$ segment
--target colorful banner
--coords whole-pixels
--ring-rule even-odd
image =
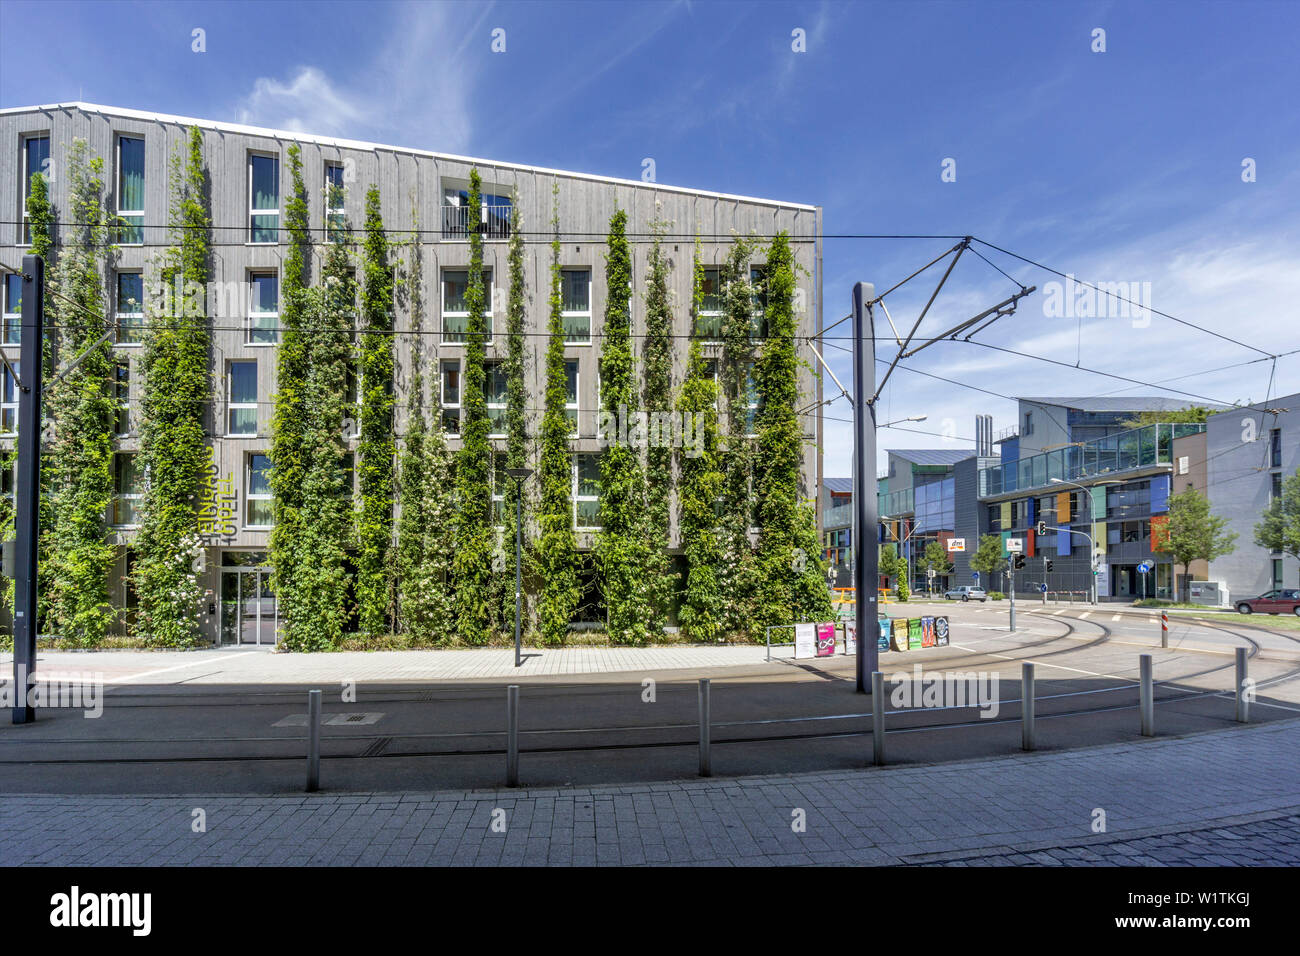
[[[816,628],[816,657],[823,657],[833,656],[836,650],[835,623],[817,623]]]
[[[918,649],[922,646],[921,619],[917,618],[910,618],[908,621],[908,645],[909,649]]]
[[[945,616],[934,618],[935,624],[935,646],[948,646],[949,642],[949,619]]]
[[[878,650],[888,650],[890,646],[890,639],[892,628],[892,622],[888,619],[880,619],[879,625]]]
[[[899,651],[904,651],[908,649],[908,633],[909,631],[907,619],[900,618],[892,620],[892,628],[891,643],[894,650]]]
[[[931,647],[935,646],[935,618],[931,617],[924,617],[920,619],[921,627],[921,639],[922,647]]]

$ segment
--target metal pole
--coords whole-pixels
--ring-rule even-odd
[[[518,786],[518,717],[519,685],[508,685],[508,719],[507,742],[507,786],[514,787]]]
[[[765,627],[766,657],[767,662],[771,661],[770,625],[769,627]]]
[[[1167,612],[1162,610],[1161,615],[1161,644],[1162,648],[1168,648],[1168,616]]]
[[[1140,694],[1141,736],[1154,736],[1153,700],[1152,655],[1143,653],[1140,657],[1140,677],[1141,683]]]
[[[882,766],[885,762],[885,740],[884,703],[885,696],[883,686],[884,677],[881,671],[873,671],[871,675],[872,699],[873,765]]]
[[[710,728],[711,715],[710,700],[710,679],[699,679],[698,690],[699,720],[699,777],[711,777],[711,751]]]
[[[320,763],[321,690],[310,690],[308,702],[308,750],[306,792],[315,792],[319,789]]]
[[[1022,662],[1022,750],[1031,751],[1035,749],[1035,665],[1031,662]]]
[[[1009,607],[1010,613],[1009,628],[1010,632],[1016,632],[1015,609],[1015,588],[1014,569],[1009,569],[1008,573],[1010,602]]]
[[[521,663],[521,516],[522,494],[522,481],[518,481],[516,500],[516,539],[515,624],[515,667],[519,667]]]
[[[14,683],[13,724],[34,722],[35,712],[30,703],[29,685],[36,658],[40,461],[40,445],[44,315],[44,262],[39,256],[25,255],[22,260],[22,282],[20,375],[15,503],[15,535],[14,652],[13,661]]]
[[[876,641],[863,639],[877,629],[877,600],[878,562],[877,537],[878,511],[875,474],[876,462],[876,412],[873,399],[876,391],[874,325],[871,302],[874,297],[874,284],[859,282],[854,285],[852,295],[853,308],[854,428],[853,493],[854,519],[852,534],[853,575],[855,594],[855,630],[859,643],[856,665],[856,690],[860,693],[869,692],[868,676],[878,668],[878,650]]]
[[[1247,648],[1238,646],[1235,650],[1236,700],[1236,722],[1248,723],[1248,698],[1246,693],[1247,671]]]

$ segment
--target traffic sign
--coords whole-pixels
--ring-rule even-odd
[[[1139,573],[1146,574],[1152,569],[1152,565],[1148,562],[1144,561],[1138,565],[1137,569]]]
[[[972,571],[972,579],[974,584],[977,585],[980,583],[980,572],[976,571]]]
[[[1045,593],[1047,592],[1048,588],[1046,583],[1042,583],[1039,587],[1040,592]]]
[[[1006,548],[1009,553],[1022,553],[1024,550],[1024,539],[1020,538],[1008,538],[1006,542]]]

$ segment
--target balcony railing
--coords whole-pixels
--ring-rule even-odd
[[[1053,484],[1053,479],[1073,481],[1172,463],[1172,443],[1174,439],[1204,432],[1206,425],[1197,423],[1159,423],[1136,428],[1089,442],[1065,447],[980,470],[978,494],[981,498],[1045,488]]]
[[[509,202],[503,203],[482,203],[478,232],[484,239],[508,239],[510,235],[510,226],[512,207]],[[470,233],[469,206],[443,204],[441,233],[443,239],[467,239]]]

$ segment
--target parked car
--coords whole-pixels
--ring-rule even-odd
[[[945,592],[944,597],[948,600],[960,600],[964,601],[977,600],[983,602],[987,600],[987,593],[983,588],[970,586],[959,586]]]
[[[1243,614],[1260,613],[1276,614],[1287,613],[1300,616],[1300,589],[1275,589],[1257,597],[1236,602],[1236,608],[1238,612]]]

